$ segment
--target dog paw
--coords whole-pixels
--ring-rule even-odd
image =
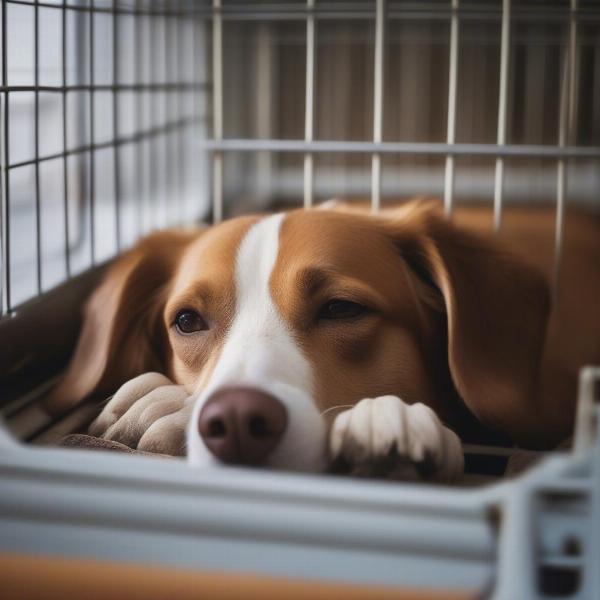
[[[455,481],[463,474],[464,460],[460,441],[457,435],[443,425],[433,410],[421,403],[409,405],[393,395],[363,399],[352,408],[339,414],[333,423],[330,433],[330,453],[335,470],[366,476],[383,476],[396,479],[423,479],[444,482]]]
[[[142,450],[171,454],[175,449],[177,455],[184,454],[185,436],[185,424],[180,428],[180,421],[190,417],[186,401],[190,397],[184,387],[173,384],[169,379],[157,373],[147,373],[127,382],[121,387],[89,428],[89,434]],[[164,440],[158,441],[159,436],[164,436]],[[166,439],[173,434],[173,440]],[[139,446],[144,437],[143,447]]]
[[[163,416],[154,422],[146,431],[139,440],[137,447],[138,450],[172,456],[185,456],[186,452],[186,432],[193,408],[193,402],[194,398],[190,397],[184,403],[183,407],[174,413]]]
[[[160,373],[153,372],[149,372],[134,378],[123,384],[108,402],[99,415],[92,423],[89,427],[88,433],[99,438],[126,413],[135,403],[153,390],[162,386],[173,385],[169,379]]]

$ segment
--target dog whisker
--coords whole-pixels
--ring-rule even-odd
[[[101,401],[100,401],[99,405],[103,408],[104,407],[113,399],[114,395],[113,393],[112,395],[110,395]]]
[[[323,416],[329,412],[338,409],[353,408],[354,405],[346,404],[348,405],[339,405],[330,407],[325,410],[321,413],[321,416]]]

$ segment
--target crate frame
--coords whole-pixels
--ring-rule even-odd
[[[572,593],[563,597],[591,600],[600,593],[600,436],[597,425],[600,421],[600,368],[582,369],[574,451],[554,454],[522,476],[482,488],[470,489],[382,482],[358,482],[342,478],[283,474],[227,467],[197,471],[179,460],[92,453],[79,450],[25,446],[0,426],[0,551],[156,564],[179,568],[220,570],[231,574],[249,572],[276,577],[466,592],[502,600],[549,598],[540,587],[542,569],[574,574]]]

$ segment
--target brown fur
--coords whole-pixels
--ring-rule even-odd
[[[466,438],[481,430],[477,422],[528,446],[551,446],[571,432],[577,369],[587,362],[600,362],[600,318],[593,306],[599,296],[598,265],[600,250],[598,219],[578,217],[568,220],[560,290],[550,316],[549,282],[553,272],[552,217],[544,211],[506,210],[502,235],[492,239],[488,211],[474,208],[458,210],[452,223],[443,219],[437,206],[415,202],[373,217],[343,206],[337,211],[293,211],[282,225],[279,255],[270,282],[273,299],[312,365],[315,376],[315,400],[322,409],[357,403],[362,398],[394,393],[409,403],[420,401],[430,405],[446,423]],[[239,242],[257,217],[243,217],[202,232],[164,232],[148,237],[116,263],[87,305],[85,323],[76,352],[64,380],[50,400],[50,408],[60,411],[89,394],[110,394],[126,380],[147,370],[160,370],[191,390],[201,389],[210,377],[235,310],[234,261]],[[325,300],[338,297],[355,300],[373,309],[366,317],[350,322],[318,323],[314,320]],[[183,339],[172,334],[172,322],[181,308],[196,308],[211,325],[206,336]]]
[[[234,274],[236,253],[243,236],[256,221],[257,217],[242,217],[224,223],[207,231],[199,240],[189,246],[181,259],[179,268],[175,274],[170,294],[163,311],[163,323],[173,351],[173,359],[166,367],[167,374],[176,382],[186,385],[190,391],[198,390],[208,381],[220,354],[224,339],[233,319],[235,308],[235,289]],[[190,308],[198,311],[211,326],[206,335],[193,337],[177,335],[172,327],[176,314],[183,308]]]
[[[46,405],[52,412],[61,412],[91,394],[106,395],[113,393],[119,385],[144,371],[159,370],[168,360],[169,349],[165,342],[165,332],[161,324],[160,306],[164,301],[166,289],[185,246],[198,236],[200,232],[167,231],[152,234],[138,243],[135,248],[124,254],[109,270],[101,284],[92,295],[85,308],[83,325],[75,352],[64,378],[46,401]]]

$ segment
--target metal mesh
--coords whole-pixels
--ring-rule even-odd
[[[202,185],[198,178],[200,159],[191,142],[204,134],[203,96],[208,88],[203,60],[204,30],[196,15],[193,2],[90,1],[31,2],[8,0],[2,2],[1,167],[2,171],[2,313],[11,313],[20,303],[115,255],[150,229],[201,217],[203,209]]]
[[[560,258],[566,203],[582,200],[597,207],[600,190],[600,6],[591,0],[510,0],[346,1],[178,2],[128,1],[32,2],[5,0],[2,4],[2,278],[3,312],[124,249],[149,229],[205,217],[211,203],[213,220],[289,200],[307,206],[336,194],[370,197],[374,211],[388,198],[420,193],[441,195],[449,215],[457,202],[471,196],[488,201],[498,229],[506,202],[519,199],[552,202],[556,208],[556,255]],[[55,81],[45,81],[49,59],[45,44],[54,26],[59,40]],[[16,122],[27,129],[31,156],[15,156]],[[30,29],[10,27],[21,10],[29,13]],[[54,121],[44,113],[49,97],[58,103],[59,118]],[[53,165],[63,181],[48,185],[47,165]],[[27,226],[15,227],[28,197]],[[53,129],[59,145],[46,152]],[[32,58],[28,64],[19,48],[28,47]],[[63,244],[48,249],[51,234]],[[475,126],[465,126],[465,115],[471,116]],[[14,114],[27,108],[29,117]]]
[[[365,186],[365,164],[360,157],[346,169],[345,178],[358,182],[357,190],[370,198],[373,211],[380,209],[386,166],[383,157],[422,157],[429,160],[444,159],[442,191],[446,213],[451,214],[455,201],[456,161],[462,158],[493,161],[491,202],[495,229],[500,229],[506,197],[507,163],[527,166],[529,161],[544,161],[543,174],[553,179],[545,201],[554,199],[556,210],[556,283],[563,241],[565,210],[568,195],[567,174],[569,166],[585,162],[589,168],[580,188],[597,208],[600,195],[598,172],[600,153],[600,131],[597,112],[584,104],[584,97],[599,104],[600,56],[598,50],[600,7],[595,3],[575,0],[538,3],[515,0],[482,1],[458,0],[420,2],[323,2],[311,0],[286,4],[263,2],[260,7],[214,0],[212,51],[215,92],[213,96],[214,136],[200,144],[213,155],[213,214],[216,222],[227,212],[227,201],[243,195],[223,192],[233,171],[245,160],[241,159],[224,175],[224,163],[229,155],[303,155],[303,206],[311,206],[315,199],[315,155],[370,157],[370,185]],[[223,134],[223,119],[227,123],[227,94],[222,80],[233,62],[224,23],[254,19],[305,22],[305,66],[304,139],[284,139],[270,134],[245,137]],[[398,25],[423,23],[447,29],[447,39],[431,38],[431,45],[446,46],[445,73],[447,77],[445,116],[447,128],[445,139],[426,140],[390,139],[386,122],[386,87],[394,73],[386,64],[387,33]],[[333,121],[356,96],[367,97],[366,103],[353,113],[357,121],[365,114],[372,115],[370,135],[360,140],[352,139],[350,124],[341,140],[319,139],[315,132],[315,120],[322,109],[316,74],[319,70],[319,29],[326,29],[329,21],[367,23],[370,82],[363,78],[362,84],[350,83],[332,72],[331,79],[347,85],[329,115]],[[467,29],[493,34],[486,42],[498,51],[497,71],[488,70],[471,94],[471,110],[485,112],[492,104],[484,86],[497,85],[494,140],[461,140],[457,134],[457,112],[467,93],[460,90],[460,55],[469,52],[462,40]],[[521,141],[510,135],[509,122],[524,114],[516,100],[530,84],[518,78],[524,73],[535,76],[535,67],[519,65],[530,58],[546,35],[557,55],[549,57],[545,68],[559,83],[555,89],[545,80],[538,89],[548,93],[547,105],[556,107],[556,115],[539,142]],[[416,77],[421,66],[418,56],[412,59],[412,77]],[[413,105],[413,119],[425,112],[425,107]],[[408,92],[405,86],[393,99],[399,103]],[[276,181],[271,164],[263,178]],[[358,60],[350,68],[355,71],[366,68]],[[477,105],[477,97],[487,98],[485,107]],[[530,34],[536,27],[543,30],[538,38]],[[401,68],[402,58],[391,64],[393,69]],[[421,99],[425,105],[431,101],[431,93]],[[428,193],[427,181],[418,192]],[[410,135],[410,127],[399,133]],[[527,195],[528,182],[521,186]],[[365,33],[356,28],[358,38]],[[520,31],[526,25],[528,36]]]

